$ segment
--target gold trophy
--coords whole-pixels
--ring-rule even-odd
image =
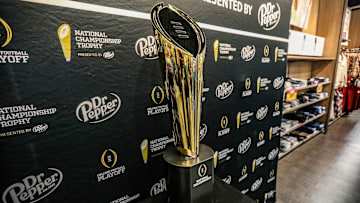
[[[237,129],[239,129],[241,124],[241,112],[238,112],[237,117]]]
[[[277,46],[275,49],[275,62],[277,62],[278,58],[278,52],[279,48]]]
[[[163,76],[167,96],[170,101],[172,112],[172,129],[176,147],[184,155],[195,158],[199,155],[199,139],[202,98],[203,80],[203,65],[205,58],[205,36],[193,19],[183,12],[171,5],[165,5],[161,3],[152,8],[151,18],[159,51],[159,56],[161,64],[161,69]]]
[[[214,166],[214,151],[209,147],[199,143],[200,133],[203,80],[203,65],[205,58],[206,43],[205,34],[191,17],[179,9],[171,5],[167,5],[163,3],[159,3],[152,8],[151,13],[151,19],[157,45],[161,71],[167,96],[171,110],[171,118],[172,132],[174,139],[174,146],[168,146],[163,155],[164,160],[169,164],[168,183],[171,202],[181,203],[202,202],[213,202],[212,192],[214,180],[213,176]],[[191,175],[192,174],[197,174],[197,176]]]
[[[67,24],[62,24],[58,29],[58,35],[59,39],[66,62],[69,62],[71,59],[71,29],[69,25]]]
[[[217,40],[215,40],[213,44],[214,48],[213,46],[214,50],[214,57],[216,63],[218,59],[219,45],[219,41]]]
[[[218,158],[218,151],[215,151],[214,156],[214,168],[218,167],[217,166]]]
[[[148,144],[148,139],[144,139],[141,143],[140,145],[140,149],[142,154],[142,159],[143,157],[144,164],[146,164],[148,160],[148,146],[149,142]]]
[[[261,77],[258,77],[257,82],[257,93],[261,92],[260,91],[261,85]]]
[[[254,159],[252,165],[252,172],[255,172],[256,166],[256,159]]]

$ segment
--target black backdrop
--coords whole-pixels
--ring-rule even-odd
[[[0,135],[1,171],[0,191],[3,202],[32,202],[38,200],[45,202],[130,202],[156,195],[166,190],[164,165],[161,154],[167,144],[172,143],[168,110],[153,40],[153,33],[148,14],[153,5],[159,2],[142,0],[124,1],[107,0],[103,1],[84,0],[80,2],[61,2],[57,5],[51,5],[53,1],[36,1],[32,2],[3,0],[0,4],[0,60]],[[246,194],[260,202],[274,202],[279,138],[280,115],[287,58],[281,58],[281,50],[286,52],[291,0],[258,0],[236,1],[236,10],[221,6],[223,1],[203,0],[188,1],[164,1],[179,7],[199,22],[207,37],[207,49],[204,70],[205,87],[208,91],[204,92],[202,122],[202,142],[209,145],[218,152],[216,174]],[[70,26],[71,60],[67,62],[59,40],[67,41],[58,34],[58,28],[65,23]],[[237,113],[253,113],[247,121],[245,117],[238,127]],[[270,82],[257,93],[257,82],[259,77]],[[219,54],[215,62],[213,43],[216,39],[220,42]],[[260,25],[263,13],[272,20],[269,26]],[[262,5],[268,5],[268,12],[261,12]],[[245,85],[248,77],[251,82],[248,91]],[[147,139],[143,155],[140,146]],[[276,102],[280,102],[280,109],[276,110]],[[252,6],[251,14],[245,10]]]

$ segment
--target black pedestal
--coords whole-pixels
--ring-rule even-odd
[[[256,201],[247,196],[243,194],[238,190],[234,187],[225,183],[219,177],[215,176],[214,191],[214,202],[217,203],[256,203]],[[162,194],[156,196],[139,201],[139,203],[169,203],[168,199],[169,195],[168,193],[160,193]],[[198,202],[201,203],[207,203],[205,202]]]
[[[170,203],[203,203],[201,202],[213,203],[214,201],[213,197],[214,177],[214,168],[213,163],[214,151],[209,147],[200,143],[199,156],[194,159],[188,159],[184,156],[179,153],[174,146],[171,146],[166,149],[163,155],[164,159],[168,164],[168,177],[167,181],[168,191]]]

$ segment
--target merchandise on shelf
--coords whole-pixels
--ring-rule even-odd
[[[325,124],[318,121],[313,121],[305,125],[307,126],[311,126],[315,128],[317,129],[315,130],[322,131],[325,129]]]
[[[307,121],[308,120],[308,116],[302,114],[294,113],[287,113],[289,114],[285,114],[283,117],[283,118],[292,120],[296,120],[300,122],[301,123],[303,123]]]
[[[335,90],[334,95],[334,119],[341,117],[341,116],[343,112],[343,95],[342,91],[339,90]]]
[[[292,136],[283,136],[282,138],[281,136],[280,145],[280,151],[283,152],[289,151],[291,148],[299,142],[297,138]]]
[[[285,103],[284,101],[283,106],[283,110],[286,110],[291,108],[292,107],[291,103]]]
[[[283,118],[282,120],[281,127],[281,131],[284,132],[285,132],[295,126],[299,124],[299,121],[297,120],[292,120]]]
[[[293,89],[302,87],[307,86],[307,80],[300,79],[294,78],[287,78],[285,84],[285,89]]]
[[[297,100],[294,100],[286,103],[289,104],[291,105],[291,108],[295,107],[299,105],[301,104],[299,103],[301,103],[299,99],[295,99]]]
[[[326,109],[326,107],[324,106],[313,105],[308,107],[307,107],[302,110],[302,111],[311,113],[316,114],[318,114],[325,113]]]
[[[329,82],[329,78],[321,77],[313,77],[309,79],[308,80],[308,85],[317,84],[322,83]]]
[[[329,78],[321,77],[314,77],[307,79],[307,80],[295,78],[287,78],[285,84],[285,90],[287,90],[299,88],[305,87],[311,85],[315,85],[321,83],[329,82]]]

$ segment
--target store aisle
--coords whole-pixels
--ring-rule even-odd
[[[347,117],[341,119],[330,127],[327,135],[322,134],[318,136],[306,143],[301,147],[279,161],[278,167],[277,186],[277,203],[354,203],[360,202],[360,194],[359,190],[360,186],[360,110],[352,113]]]

